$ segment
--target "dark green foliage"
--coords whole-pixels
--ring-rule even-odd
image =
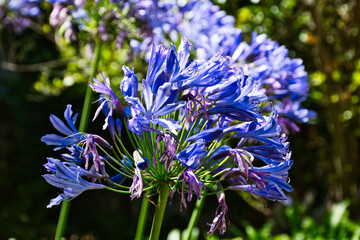
[[[269,239],[267,240],[308,239],[353,239],[351,240],[359,239],[360,235],[360,223],[352,221],[349,217],[349,201],[344,201],[340,203],[334,204],[325,215],[320,225],[313,217],[304,214],[305,208],[303,205],[298,205],[287,208],[285,212],[289,226],[290,233],[274,233],[274,227],[276,224],[274,220],[270,220],[259,229],[254,228],[250,222],[243,221],[244,233],[235,227],[231,228],[232,232],[237,236],[241,236],[243,239],[256,240],[262,240]]]

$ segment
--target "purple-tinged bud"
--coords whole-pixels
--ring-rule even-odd
[[[51,12],[49,21],[51,26],[59,26],[63,24],[66,20],[69,14],[69,10],[58,2],[54,3],[52,12]]]
[[[106,147],[110,149],[113,147],[106,141],[106,140],[99,136],[95,135],[92,136],[95,142],[101,146]]]
[[[121,184],[125,181],[126,177],[125,175],[124,177],[124,175],[120,173],[121,174],[118,174],[110,178],[110,181],[117,184]]]
[[[121,135],[122,127],[122,123],[120,119],[116,119],[116,132],[120,137]]]
[[[134,70],[133,68],[131,72],[130,69],[126,66],[124,64],[123,68],[122,68],[125,75],[123,79],[122,80],[120,88],[124,96],[133,97],[137,97],[138,93],[138,80],[134,72]]]
[[[176,55],[174,51],[175,50],[170,50],[167,57],[166,62],[166,73],[167,75],[171,75],[173,71],[174,66],[177,59],[176,60]]]
[[[112,139],[115,140],[115,124],[114,120],[112,116],[108,116],[107,120],[108,124],[108,128]]]

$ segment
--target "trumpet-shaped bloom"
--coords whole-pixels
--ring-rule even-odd
[[[51,200],[49,205],[47,207],[49,208],[55,205],[58,205],[61,201],[69,198],[70,200],[76,197],[84,191],[94,189],[101,189],[105,186],[101,184],[93,183],[89,182],[83,179],[82,176],[94,178],[101,178],[102,175],[95,173],[87,171],[78,166],[74,165],[70,163],[64,163],[59,160],[55,159],[48,158],[49,162],[45,165],[46,169],[52,173],[43,175],[43,176],[48,183],[59,188],[63,188],[64,192],[57,197]]]
[[[73,117],[72,106],[69,104],[66,109],[64,113],[64,117],[68,126],[56,116],[51,114],[50,116],[50,120],[55,129],[67,136],[64,137],[59,135],[53,134],[48,134],[42,137],[41,141],[45,142],[47,145],[51,145],[60,146],[57,148],[55,148],[55,150],[59,150],[59,149],[79,143],[82,140],[84,140],[84,138],[78,131],[75,126],[76,121],[77,117],[76,113]]]
[[[108,114],[108,116],[112,116],[114,107],[122,117],[126,116],[123,108],[118,98],[112,89],[111,90],[110,82],[109,78],[105,78],[101,71],[100,73],[103,79],[104,83],[102,83],[94,78],[94,80],[93,78],[94,84],[90,82],[89,83],[90,87],[95,91],[99,93],[104,94],[103,95],[107,101],[103,101],[98,108],[96,112],[93,120],[97,117],[101,110],[107,102],[110,102],[110,110]]]
[[[191,169],[196,169],[200,164],[200,159],[203,158],[206,152],[205,147],[205,142],[203,139],[199,139],[194,143],[190,145],[186,148],[176,155],[176,158],[185,166]]]
[[[121,83],[121,84],[120,88],[124,96],[133,97],[137,97],[138,91],[138,80],[135,74],[134,73],[134,68],[131,72],[130,69],[128,67],[124,66],[123,67],[124,77]]]

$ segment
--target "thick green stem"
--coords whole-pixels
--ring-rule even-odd
[[[161,227],[165,210],[167,201],[169,194],[170,189],[166,182],[160,185],[160,192],[157,206],[156,208],[151,231],[150,236],[150,240],[157,240],[159,239]]]
[[[135,240],[143,240],[144,238],[144,232],[146,224],[148,213],[149,206],[149,202],[146,198],[145,196],[143,197],[142,206],[140,212],[137,228],[136,233]]]
[[[62,204],[59,216],[56,232],[54,240],[60,240],[64,233],[68,216],[69,213],[70,203],[69,201],[63,201]]]
[[[199,200],[197,200],[196,205],[192,213],[192,215],[187,228],[184,234],[185,234],[184,238],[181,238],[185,240],[190,240],[193,229],[197,224],[198,220],[204,204],[205,202],[206,195],[204,194],[202,194],[202,198]]]
[[[62,204],[55,235],[55,240],[60,240],[64,234],[67,222],[69,212],[70,208],[70,202],[68,201],[63,201]],[[90,114],[91,106],[91,101],[92,91],[88,84],[87,83],[87,88],[84,103],[83,109],[80,121],[79,132],[83,132],[86,131]],[[100,47],[101,49],[100,43],[95,44],[94,57],[92,64],[89,80],[90,82],[92,79],[92,77],[94,77],[98,67],[100,56]]]

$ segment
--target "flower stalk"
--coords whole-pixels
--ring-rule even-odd
[[[160,187],[160,191],[159,195],[158,202],[155,212],[150,235],[150,240],[158,240],[160,235],[161,228],[164,215],[167,201],[169,194],[170,189],[167,183],[163,183]]]
[[[144,232],[146,224],[148,213],[149,205],[149,201],[147,200],[145,196],[144,195],[141,208],[138,223],[136,233],[135,240],[143,240],[144,238]]]
[[[197,223],[201,213],[203,207],[205,202],[206,196],[206,190],[204,190],[201,199],[196,201],[196,203],[195,208],[194,208],[187,228],[184,234],[185,234],[184,238],[182,239],[186,240],[190,240],[191,238],[192,232]]]

